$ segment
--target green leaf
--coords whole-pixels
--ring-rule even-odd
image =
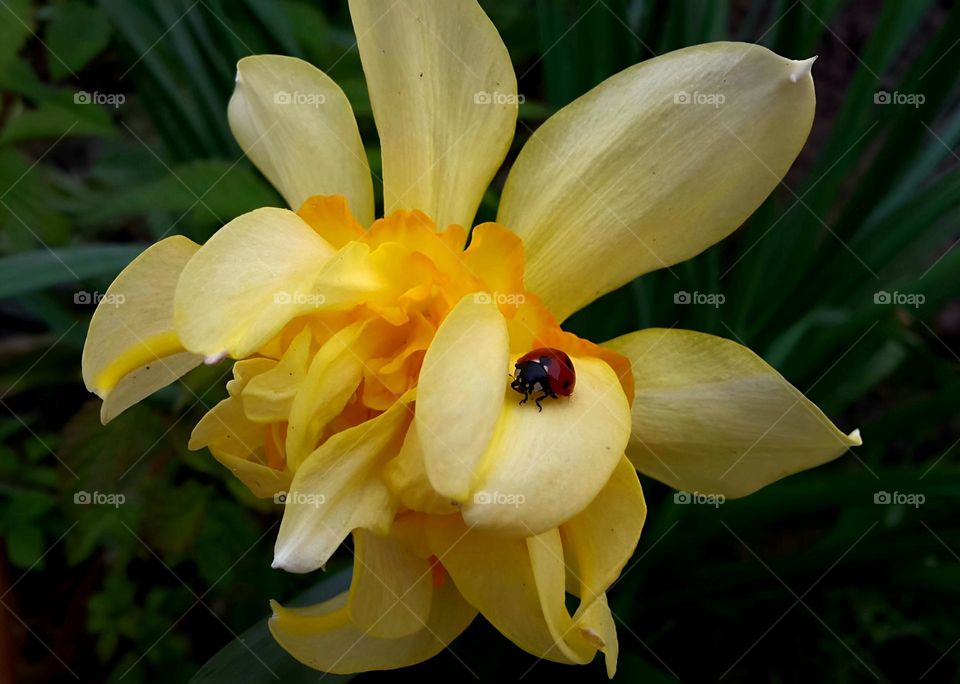
[[[44,536],[38,527],[28,524],[15,526],[7,532],[7,551],[11,564],[21,568],[27,568],[33,565],[40,559],[45,549]],[[42,561],[37,565],[42,567]]]
[[[185,214],[192,214],[197,221],[217,228],[239,215],[263,206],[283,206],[282,201],[272,188],[251,170],[247,163],[235,163],[224,160],[203,160],[173,167],[158,178],[111,194],[109,201],[96,201],[82,217],[82,223],[96,225],[122,217],[160,211],[173,212],[175,220],[186,218]],[[169,222],[164,229],[171,228]]]
[[[109,44],[112,28],[106,16],[100,9],[75,1],[53,6],[53,17],[46,31],[46,41],[51,57],[48,62],[51,76],[55,79],[60,79],[68,75],[75,75]]]
[[[67,218],[58,210],[43,169],[12,148],[0,148],[0,198],[0,240],[5,251],[20,251],[37,246],[38,241],[50,245],[61,243],[66,239],[69,224]],[[5,282],[0,288],[10,283]]]
[[[84,136],[115,136],[116,132],[111,121],[109,110],[93,101],[93,98],[106,98],[104,102],[113,102],[117,108],[121,103],[122,94],[105,94],[82,91],[52,91],[42,94],[36,109],[26,109],[11,119],[0,136],[0,144],[10,144],[34,140]]]
[[[53,286],[68,283],[81,283],[83,279],[99,276],[113,277],[144,249],[146,245],[87,245],[55,249],[41,249],[0,257],[0,270],[5,274],[0,284],[0,299],[18,296]]]
[[[224,681],[233,684],[265,684],[279,681],[289,684],[300,682],[316,682],[322,677],[324,681],[345,682],[352,679],[353,675],[324,675],[301,664],[284,651],[274,640],[264,619],[244,632],[236,639],[232,641],[204,665],[191,680],[191,684],[219,684]],[[293,601],[292,605],[303,606],[324,601],[346,590],[350,581],[351,570],[347,569],[326,577],[312,588]]]
[[[33,20],[30,0],[5,0],[0,6],[0,67],[13,60],[32,33]]]

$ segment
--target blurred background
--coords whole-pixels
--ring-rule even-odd
[[[960,164],[960,5],[943,0],[672,0],[483,0],[511,52],[524,101],[511,154],[485,199],[478,219],[493,219],[503,176],[524,141],[550,114],[626,65],[691,44],[730,39],[761,43],[792,59],[816,56],[817,117],[808,143],[785,181],[737,234],[688,263],[641,278],[577,314],[567,327],[598,342],[643,326],[678,326],[725,336],[750,346],[821,406],[845,432],[860,426],[865,444],[827,466],[790,478],[744,500],[708,503],[685,500],[656,482],[643,480],[651,511],[637,553],[611,594],[621,644],[619,681],[957,681],[960,676],[960,466]],[[207,682],[317,681],[320,677],[279,652],[264,632],[269,600],[333,595],[350,581],[346,551],[322,573],[298,577],[269,569],[281,507],[254,498],[206,453],[185,450],[192,424],[223,396],[228,364],[201,368],[104,427],[80,377],[80,354],[89,317],[115,274],[161,234],[180,233],[202,242],[229,219],[254,208],[283,202],[233,143],[224,114],[238,57],[276,52],[305,58],[329,73],[351,97],[374,171],[380,171],[377,139],[345,3],[302,0],[0,0],[0,682]],[[568,671],[524,654],[479,619],[448,651],[409,672],[362,675],[361,682],[408,675],[485,680],[565,676],[602,682],[602,663]]]

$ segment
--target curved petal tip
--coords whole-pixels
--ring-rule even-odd
[[[803,78],[811,74],[813,65],[818,57],[815,56],[805,60],[799,60],[793,61],[794,67],[789,76],[789,80],[794,83],[798,82]]]
[[[227,353],[226,349],[218,353],[210,355],[204,357],[204,363],[209,366],[215,365],[227,357]]]
[[[855,429],[848,435],[848,439],[852,442],[851,446],[862,446],[862,440],[859,429]]]

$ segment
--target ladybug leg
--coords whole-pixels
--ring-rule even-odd
[[[538,412],[542,412],[542,406],[539,402],[549,396],[556,398],[554,394],[547,389],[544,389],[542,394],[539,397],[535,398],[535,402],[538,408]]]
[[[523,395],[524,393],[524,398],[520,400],[518,405],[522,406],[523,405],[528,401],[530,394],[528,390],[524,390]]]

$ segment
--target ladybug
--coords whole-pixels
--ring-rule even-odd
[[[576,383],[576,373],[570,357],[564,351],[546,347],[532,350],[519,358],[516,363],[511,388],[524,396],[519,405],[526,403],[532,393],[539,390],[543,393],[534,399],[539,411],[542,411],[541,400],[547,397],[571,396]]]

